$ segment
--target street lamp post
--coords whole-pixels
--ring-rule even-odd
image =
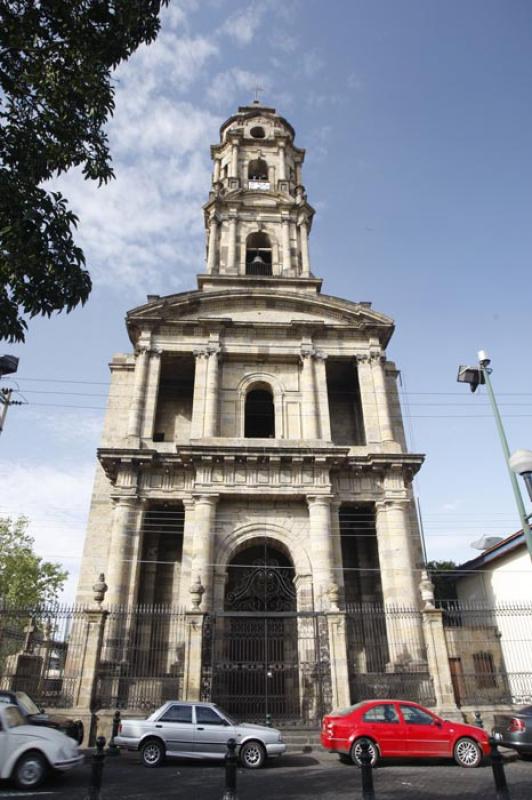
[[[532,560],[532,532],[526,512],[514,469],[512,468],[510,452],[502,421],[491,382],[490,377],[492,371],[489,366],[491,362],[485,351],[480,351],[478,355],[479,363],[478,367],[459,366],[457,381],[469,384],[473,393],[479,385],[485,384],[494,416],[510,479],[529,555]]]
[[[12,393],[12,389],[6,389],[0,389],[0,433],[2,432],[9,406],[14,403],[11,399]],[[19,358],[9,355],[0,356],[0,378],[4,375],[11,374],[17,371]]]

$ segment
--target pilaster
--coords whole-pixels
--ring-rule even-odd
[[[216,539],[216,506],[219,498],[218,494],[195,494],[194,498],[195,504],[194,510],[195,526],[193,551],[192,580],[199,578],[205,590],[202,607],[207,612],[211,609],[213,594],[214,564],[214,558]]]
[[[301,384],[303,427],[303,435],[305,439],[314,440],[318,438],[318,424],[313,360],[314,352],[312,346],[303,346],[301,350],[301,360],[302,364],[301,379]]]
[[[191,439],[202,438],[204,429],[205,403],[207,369],[209,357],[209,353],[206,347],[194,349],[193,353],[195,358],[195,372],[193,398],[193,405],[191,429]]]
[[[375,390],[376,401],[380,433],[380,438],[382,442],[394,442],[394,437],[393,428],[390,411],[384,370],[385,358],[379,354],[371,354],[370,360]]]
[[[313,567],[318,606],[322,610],[328,610],[334,603],[332,596],[333,589],[338,589],[334,574],[334,560],[331,524],[331,505],[332,497],[328,495],[308,495],[307,500],[309,515],[310,539]]]
[[[128,426],[128,438],[135,439],[137,443],[140,436],[145,399],[148,368],[149,347],[144,345],[138,347],[135,358],[135,362],[134,383],[129,415]]]
[[[329,442],[331,441],[331,428],[326,369],[326,362],[327,356],[325,353],[317,351],[314,357],[315,381],[320,428],[320,438]]]
[[[208,358],[205,401],[204,435],[207,437],[213,437],[217,435],[217,424],[219,373],[218,359],[220,351],[219,347],[214,345],[209,345],[207,349],[208,351]]]
[[[162,354],[160,350],[150,350],[148,357],[148,362],[146,383],[145,396],[145,403],[141,435],[143,438],[152,439],[153,437],[159,387],[161,360]]]

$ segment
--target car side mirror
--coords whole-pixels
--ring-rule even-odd
[[[439,720],[434,720],[434,725],[439,728],[443,727],[442,726],[442,722]]]
[[[45,708],[42,706],[38,706],[39,709],[39,713],[44,714],[45,712]]]

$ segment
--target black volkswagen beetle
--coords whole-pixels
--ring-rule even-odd
[[[0,690],[0,703],[11,704],[17,706],[24,718],[27,724],[31,724],[49,727],[60,731],[75,740],[78,744],[82,743],[84,732],[83,722],[59,715],[47,714],[43,708],[38,706],[26,692],[22,691],[16,691]]]

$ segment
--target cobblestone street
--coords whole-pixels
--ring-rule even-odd
[[[301,800],[308,798],[328,800],[361,798],[360,772],[353,767],[341,764],[335,757],[325,753],[315,752],[308,754],[287,755],[257,772],[238,770],[238,800]],[[192,800],[221,800],[224,786],[224,769],[222,765],[202,762],[170,762],[157,770],[142,768],[138,754],[126,754],[116,758],[106,758],[102,796],[107,800],[176,800],[183,797]],[[496,796],[491,769],[489,764],[473,770],[461,769],[450,762],[438,761],[421,763],[389,761],[374,771],[375,800],[439,800],[443,798],[495,800]],[[53,800],[85,800],[90,772],[90,755],[83,768],[62,777],[54,777],[34,793],[18,792],[6,782],[0,786],[0,799],[11,797],[49,797]],[[506,763],[506,774],[512,800],[529,800],[532,795],[532,763],[516,760]]]

